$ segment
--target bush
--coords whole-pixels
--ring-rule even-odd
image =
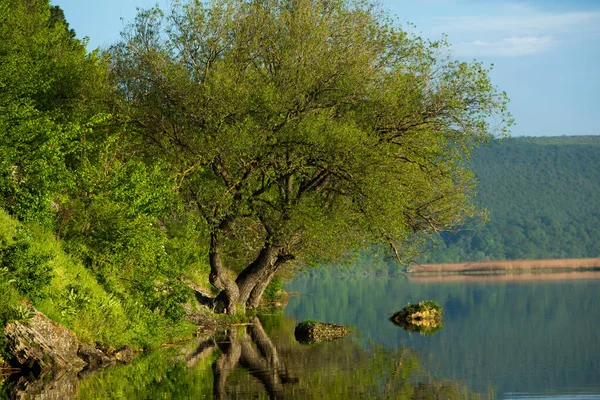
[[[284,287],[284,283],[282,278],[276,275],[273,278],[265,290],[263,294],[263,301],[268,303],[277,301],[281,299],[282,292]]]
[[[2,238],[0,242],[0,266],[6,270],[8,280],[25,296],[33,301],[44,297],[44,289],[52,281],[52,270],[48,262],[51,258],[49,254],[32,249],[32,238],[30,232],[22,227],[18,227],[13,238]]]
[[[191,291],[178,280],[181,274],[181,268],[167,252],[168,246],[167,236],[159,227],[156,218],[140,214],[131,215],[125,205],[104,198],[90,203],[82,220],[74,219],[71,224],[65,226],[65,238],[70,253],[84,261],[84,265],[95,275],[106,291],[121,298],[133,298],[151,310],[158,312],[173,321],[181,320],[185,313],[181,305],[190,298]]]
[[[3,293],[0,297],[0,327],[2,327],[8,322],[14,319],[14,315],[13,311],[18,303],[19,297],[17,292],[13,286],[13,280],[8,278],[8,270],[5,266],[0,269],[0,293]],[[0,339],[2,339],[3,335],[0,335]]]

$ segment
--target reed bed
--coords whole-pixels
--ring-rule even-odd
[[[559,271],[600,268],[600,258],[574,258],[572,259],[550,259],[528,260],[488,261],[473,262],[453,263],[422,264],[411,266],[410,271],[411,275],[450,273],[491,273],[510,272],[533,271]]]

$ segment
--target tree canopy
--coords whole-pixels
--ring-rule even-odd
[[[215,306],[222,311],[235,312],[237,307],[255,307],[272,275],[286,262],[339,257],[362,245],[384,243],[399,251],[413,232],[441,230],[455,225],[476,211],[470,202],[474,181],[466,163],[473,148],[507,129],[512,121],[506,109],[506,95],[497,91],[482,64],[451,60],[446,42],[430,42],[409,33],[372,2],[357,0],[273,0],[265,1],[217,0],[176,2],[168,14],[157,8],[141,12],[123,36],[123,41],[111,49],[111,72],[121,93],[131,129],[137,133],[141,150],[148,158],[166,160],[188,212],[198,214],[209,249],[210,282],[221,291]]]

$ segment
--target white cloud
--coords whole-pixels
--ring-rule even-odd
[[[436,24],[434,29],[437,33],[446,32],[455,44],[454,51],[455,55],[463,57],[516,57],[540,53],[549,49],[558,43],[566,44],[582,38],[589,40],[600,35],[600,11],[586,11],[548,12],[524,6],[518,3],[503,3],[495,7],[483,9],[464,10],[461,16],[447,16],[435,18]]]
[[[509,37],[493,41],[477,40],[465,43],[460,43],[454,47],[454,54],[458,56],[469,57],[514,57],[528,55],[538,53],[544,51],[550,47],[554,42],[552,36],[535,37],[537,36],[526,36],[524,37]]]
[[[502,32],[514,34],[535,34],[541,32],[565,32],[587,28],[598,30],[600,25],[600,12],[576,12],[554,13],[541,13],[522,9],[519,15],[485,16],[473,16],[439,17],[436,30],[442,32]]]

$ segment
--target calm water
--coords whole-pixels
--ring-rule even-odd
[[[317,399],[600,399],[600,272],[582,275],[536,276],[489,278],[411,279],[397,278],[305,276],[290,282],[288,289],[299,294],[292,297],[284,313],[260,316],[252,325],[239,327],[195,340],[182,347],[169,348],[146,355],[130,365],[111,368],[78,381],[68,376],[30,383],[20,382],[0,388],[0,397],[35,398],[36,394],[44,393],[45,398],[114,399],[280,398]],[[433,336],[408,333],[387,319],[409,302],[414,303],[425,299],[432,299],[444,305],[444,327]],[[351,326],[354,332],[343,340],[317,345],[300,345],[293,337],[296,323],[306,318]]]
[[[286,314],[297,319],[315,319],[356,326],[362,345],[373,342],[392,350],[402,346],[413,349],[425,363],[428,371],[439,377],[462,383],[474,391],[482,392],[493,386],[497,399],[562,398],[600,399],[600,280],[597,272],[584,274],[524,275],[497,277],[418,278],[414,279],[343,278],[337,279],[302,278],[293,282],[290,289],[303,295],[294,297],[286,309]],[[426,299],[433,299],[444,306],[444,328],[433,336],[410,334],[389,323],[385,318],[409,302],[415,303]]]

